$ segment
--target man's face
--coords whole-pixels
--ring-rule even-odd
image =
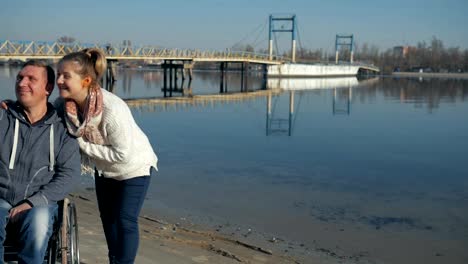
[[[47,74],[45,68],[36,66],[29,65],[25,67],[18,73],[16,81],[16,96],[18,101],[25,107],[33,107],[47,102],[48,91],[47,82]]]

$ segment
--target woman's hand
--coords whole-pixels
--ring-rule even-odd
[[[10,103],[14,101],[10,100],[3,100],[0,104],[0,106],[2,109],[7,110],[8,108],[7,103]]]

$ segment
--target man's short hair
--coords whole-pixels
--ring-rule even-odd
[[[34,60],[29,60],[23,64],[21,69],[22,69],[28,66],[34,66],[38,67],[45,68],[47,73],[47,83],[48,85],[52,85],[52,90],[53,90],[55,82],[55,74],[53,68],[46,62],[42,60],[38,60],[32,59]]]

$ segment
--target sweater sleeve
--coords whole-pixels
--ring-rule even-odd
[[[44,205],[64,199],[67,194],[71,191],[73,184],[73,178],[80,175],[81,167],[80,162],[81,160],[78,145],[76,139],[68,135],[67,134],[60,150],[57,154],[57,156],[54,175],[51,181],[40,188],[38,192],[27,198],[28,201],[35,206]]]
[[[121,113],[118,119],[115,115],[106,116],[105,125],[105,129],[107,133],[107,145],[102,145],[96,144],[86,141],[82,138],[78,138],[79,146],[83,153],[94,159],[106,161],[112,163],[127,163],[130,156],[131,135],[130,128],[133,117],[128,114]],[[124,124],[125,120],[127,120],[126,124]]]

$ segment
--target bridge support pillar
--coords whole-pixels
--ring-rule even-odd
[[[248,78],[249,62],[242,62],[241,65],[241,92],[245,92],[248,91]]]
[[[183,72],[183,64],[176,64],[171,60],[165,60],[163,64],[161,66],[163,69],[163,87],[162,89],[164,93],[164,97],[168,97],[168,91],[169,93],[169,97],[172,97],[172,92],[179,93],[183,93],[183,89],[178,87],[178,74],[179,70]],[[182,84],[183,82],[185,80],[182,80]]]
[[[245,86],[244,87],[245,81],[245,77],[244,79],[245,73],[245,63],[242,62],[241,65],[241,92],[244,92]]]
[[[114,92],[116,78],[115,63],[118,60],[109,60],[108,58],[107,62],[107,66],[105,74],[105,76],[102,76],[101,83],[103,88],[104,86],[105,88],[105,89],[111,92]],[[105,79],[105,85],[104,82],[104,77]]]
[[[265,64],[263,64],[262,67],[263,80],[262,81],[262,89],[265,90],[267,89],[267,85],[268,71],[268,66]]]
[[[116,77],[115,62],[116,64],[117,60],[111,60],[107,59],[106,77],[106,82],[113,82],[117,79]]]
[[[184,63],[183,66],[183,70],[182,68],[183,74],[183,80],[185,77],[185,72],[187,72],[189,77],[190,82],[191,81],[193,77],[193,71],[194,63],[193,61],[189,63]]]
[[[226,73],[228,66],[228,62],[221,62],[220,65],[220,70],[221,74],[220,79],[220,93],[224,93],[227,92],[227,88]]]

